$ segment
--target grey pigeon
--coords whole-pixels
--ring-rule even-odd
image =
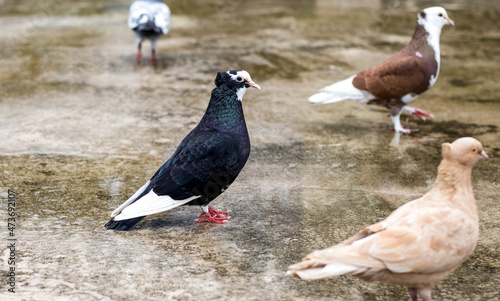
[[[159,61],[159,59],[156,55],[157,43],[161,35],[165,35],[168,33],[170,24],[170,8],[160,0],[135,0],[130,7],[128,22],[128,26],[135,32],[138,49],[135,59],[139,61],[142,57],[141,46],[142,48],[142,43],[145,39],[149,39],[151,42],[151,47],[152,55],[150,59],[152,61]]]

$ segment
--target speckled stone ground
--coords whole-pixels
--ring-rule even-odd
[[[421,131],[400,137],[389,130],[391,122],[385,109],[360,105],[353,101],[324,106],[308,104],[307,97],[322,87],[380,61],[404,46],[413,32],[417,10],[426,6],[408,0],[403,8],[392,1],[257,1],[169,1],[173,13],[171,33],[158,44],[162,61],[155,67],[145,60],[135,65],[134,34],[125,26],[129,1],[15,1],[0,1],[0,165],[0,238],[4,246],[8,246],[8,189],[16,191],[16,294],[7,291],[10,249],[1,248],[0,300],[321,300],[409,300],[405,288],[364,282],[350,276],[307,282],[285,276],[286,268],[309,252],[340,242],[367,224],[381,220],[400,205],[425,193],[432,185],[440,159],[440,144],[471,135],[482,141],[491,160],[479,162],[473,173],[473,184],[480,216],[480,238],[475,252],[467,262],[432,292],[436,300],[500,300],[500,227],[499,131],[500,61],[499,8],[495,1],[445,6],[457,26],[442,29],[442,69],[436,86],[413,102],[414,106],[435,114],[435,120],[402,122]],[[225,225],[195,224],[200,208],[184,207],[148,218],[134,231],[123,233],[103,230],[110,213],[150,177],[200,119],[209,99],[216,71],[245,68],[263,89],[247,91],[243,102],[253,148],[248,164],[230,189],[212,203],[216,209],[232,209],[231,221]]]

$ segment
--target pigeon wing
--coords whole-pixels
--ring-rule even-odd
[[[245,164],[248,154],[240,154],[238,146],[233,136],[227,133],[215,132],[199,132],[192,136],[188,135],[184,140],[174,154],[155,174],[151,180],[153,183],[153,190],[159,195],[168,195],[175,199],[183,199],[190,196],[197,195],[202,195],[211,199],[215,198],[218,195],[232,183]]]
[[[162,30],[162,34],[167,34],[169,30],[170,20],[170,14],[171,16],[170,10],[167,5],[163,3],[159,3],[157,8],[156,9],[154,17],[154,22],[156,26]]]
[[[474,234],[474,223],[466,213],[460,210],[443,207],[432,207],[421,210],[418,215],[409,215],[403,220],[394,225],[389,225],[386,230],[381,231],[374,236],[368,251],[370,256],[383,262],[386,267],[393,272],[400,273],[437,273],[452,270],[468,258],[474,248],[475,244],[471,244]]]
[[[367,227],[351,238],[338,245],[325,249],[312,252],[301,262],[290,267],[291,273],[299,276],[304,279],[317,279],[346,273],[350,273],[369,278],[373,276],[377,277],[379,271],[389,270],[395,273],[417,273],[428,274],[452,271],[468,258],[475,246],[474,229],[474,223],[465,212],[444,207],[442,208],[429,208],[421,210],[418,215],[412,214],[399,214],[398,222],[393,223],[388,219],[376,224]],[[406,209],[413,211],[418,208],[409,205]]]
[[[146,18],[149,14],[148,8],[143,1],[136,1],[131,4],[129,11],[128,24],[129,29],[134,29],[138,27],[141,23],[141,20],[140,22],[142,16],[146,16]]]
[[[409,93],[415,93],[419,94],[428,89],[429,84],[426,80],[424,72],[422,59],[415,56],[404,55],[399,53],[377,65],[357,74],[353,81],[353,85],[359,89],[368,91],[376,97],[380,99],[393,99],[400,98]]]
[[[152,20],[156,27],[160,28],[163,34],[167,34],[169,30],[170,21],[170,17],[171,13],[169,8],[165,3],[160,2],[134,1],[130,7],[129,12],[128,25],[130,29],[135,29],[141,24],[147,23],[148,21]]]

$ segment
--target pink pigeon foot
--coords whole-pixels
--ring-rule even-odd
[[[205,222],[220,223],[222,224],[229,220],[228,213],[229,215],[229,211],[223,212],[225,211],[219,211],[214,209],[209,206],[208,207],[208,212],[204,212],[199,215],[200,218],[195,221],[200,222]]]
[[[412,301],[418,301],[418,297],[417,290],[413,288],[409,288],[408,290],[410,295],[412,299]]]
[[[417,118],[418,118],[425,121],[427,116],[428,117],[434,118],[434,115],[429,113],[427,113],[419,109],[414,108],[412,114],[407,117],[406,121],[409,121],[414,114]]]
[[[142,53],[139,51],[138,51],[135,57],[136,62],[137,61],[140,61],[142,58]]]
[[[152,55],[149,60],[152,62],[159,62],[160,60],[160,58],[155,55]]]
[[[406,134],[409,134],[414,132],[418,132],[420,130],[418,129],[402,128],[402,132]],[[394,131],[395,129],[394,127],[390,127],[390,129]]]

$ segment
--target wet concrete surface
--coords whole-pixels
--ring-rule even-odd
[[[435,114],[435,120],[402,122],[406,126],[421,129],[416,134],[397,136],[388,129],[391,124],[387,110],[360,105],[353,101],[321,106],[309,104],[305,99],[322,87],[372,65],[402,48],[412,34],[417,10],[436,3],[348,1],[173,1],[171,33],[160,40],[158,53],[163,60],[155,67],[146,60],[135,65],[134,35],[125,25],[129,1],[42,1],[35,6],[31,1],[0,1],[0,90],[1,240],[7,246],[7,189],[16,190],[16,294],[8,292],[6,285],[9,251],[2,249],[0,299],[9,300],[241,300],[408,300],[405,288],[364,282],[348,276],[309,282],[285,276],[286,268],[309,252],[342,241],[369,223],[379,221],[400,205],[425,193],[432,185],[440,159],[440,145],[463,136],[474,136],[482,142],[491,159],[479,163],[473,171],[473,182],[480,218],[480,242],[471,258],[432,292],[436,300],[500,300],[500,231],[499,126],[500,8],[494,0],[471,5],[465,0],[445,7],[457,26],[444,28],[441,39],[442,66],[437,85],[414,101],[412,105]],[[172,153],[179,142],[199,121],[207,104],[217,70],[246,69],[263,90],[246,92],[244,108],[253,148],[248,164],[230,189],[212,203],[216,209],[231,209],[232,220],[225,225],[198,224],[193,221],[201,211],[196,207],[184,207],[150,217],[129,233],[106,231],[102,227],[112,211],[139,188]],[[149,55],[149,44],[145,44],[144,53]]]

